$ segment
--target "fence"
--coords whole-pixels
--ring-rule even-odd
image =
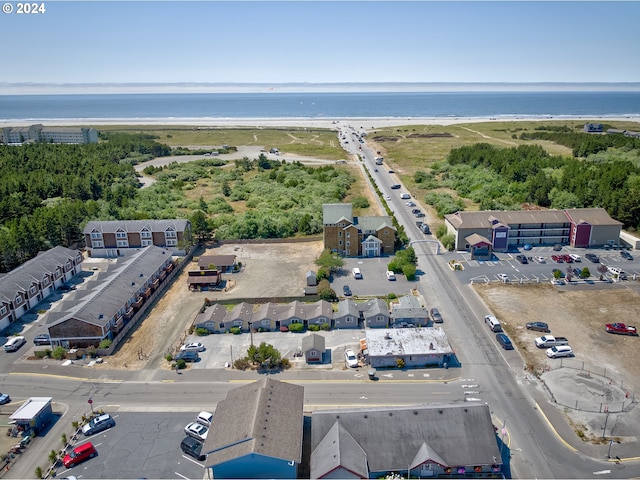
[[[616,413],[627,412],[634,408],[638,403],[635,395],[635,391],[626,389],[624,382],[616,373],[603,367],[595,367],[585,364],[585,362],[572,359],[562,358],[554,369],[560,369],[564,368],[578,371],[577,375],[581,376],[586,381],[595,377],[600,377],[600,383],[595,382],[592,388],[596,390],[602,385],[602,393],[606,401],[601,402],[586,400],[578,398],[574,400],[563,399],[560,395],[552,395],[555,402],[565,407],[580,411],[599,413]],[[620,400],[621,396],[625,399]]]

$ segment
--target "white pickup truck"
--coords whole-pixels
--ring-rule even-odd
[[[564,345],[568,345],[570,343],[566,337],[555,337],[550,335],[546,335],[536,338],[535,339],[535,343],[538,348],[548,348],[556,346]]]

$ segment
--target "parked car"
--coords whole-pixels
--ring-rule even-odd
[[[198,342],[188,342],[190,343],[183,344],[180,348],[181,352],[182,351],[192,350],[197,352],[201,352],[205,350],[205,346],[202,343]]]
[[[438,309],[436,308],[432,308],[430,311],[431,316],[435,324],[436,323],[443,323],[443,319]]]
[[[200,461],[204,461],[207,456],[201,453],[203,444],[193,437],[187,436],[182,440],[181,445],[181,450],[186,454]]]
[[[35,337],[33,341],[34,345],[40,346],[43,345],[50,345],[51,343],[49,334],[40,334]]]
[[[564,272],[561,270],[557,269],[553,269],[552,272],[552,276],[555,278],[557,274],[557,278],[564,278],[565,276]],[[558,272],[560,273],[555,273]]]
[[[637,330],[635,326],[631,326],[620,322],[616,322],[614,323],[606,324],[604,329],[609,333],[634,336],[638,336]]]
[[[392,271],[388,271],[390,270],[386,271],[386,278],[390,281],[395,281],[396,279],[395,273]]]
[[[401,187],[401,185],[399,184],[394,184],[389,187],[392,189],[400,189]]]
[[[574,260],[573,259],[570,255],[566,254],[561,256],[564,262],[567,263],[573,263]]]
[[[424,223],[419,227],[421,231],[425,234],[431,234],[431,232],[428,224]]]
[[[357,368],[359,364],[358,365],[358,360],[353,350],[349,349],[346,349],[344,353],[345,361],[345,365],[349,368]]]
[[[422,212],[419,212],[414,215],[418,218],[423,218],[427,215],[426,214]]]
[[[186,362],[196,362],[200,359],[198,352],[194,350],[183,350],[178,353],[174,358],[174,360],[183,360]]]
[[[63,463],[66,468],[70,468],[80,463],[96,456],[97,452],[95,448],[91,442],[87,442],[77,446],[69,453],[65,455],[63,459]]]
[[[546,333],[550,333],[550,330],[548,324],[544,322],[536,321],[538,322],[530,322],[526,323],[526,328],[529,330],[542,332]]]
[[[535,258],[534,256],[535,261],[536,261],[541,264],[545,264],[546,263],[546,259],[544,257],[540,256],[536,256]]]
[[[562,245],[560,244],[556,244],[553,246],[553,250],[556,251],[561,251],[562,249]]]
[[[418,208],[413,208],[411,211],[412,214],[420,213],[420,209]]]
[[[9,403],[11,400],[10,396],[7,394],[0,393],[0,405],[3,405]]]
[[[412,201],[408,201],[407,203],[406,201],[406,206],[410,207],[414,207],[417,205]]]
[[[82,433],[86,436],[90,436],[115,426],[115,420],[108,414],[104,414],[93,418],[86,424],[82,428]]]
[[[632,259],[633,261],[633,256],[628,252],[624,250],[621,250],[620,255],[624,258],[631,261]]]
[[[572,357],[574,356],[572,349],[569,345],[563,345],[559,346],[555,346],[550,348],[546,350],[546,354],[549,358]]]
[[[528,260],[526,256],[524,255],[517,255],[516,258],[517,261],[522,264],[528,264]]]
[[[76,289],[76,287],[72,285],[68,285],[64,284],[57,288],[58,291],[67,292],[71,291]]]
[[[599,257],[597,255],[590,253],[588,254],[586,254],[585,257],[586,259],[593,263],[599,263],[600,261]]]
[[[13,336],[15,337],[10,337],[6,343],[4,345],[4,350],[8,352],[13,352],[17,351],[20,347],[26,343],[25,337],[23,336]]]
[[[572,261],[579,263],[581,262],[581,258],[580,255],[574,254],[572,254],[568,255],[574,260]]]
[[[213,418],[214,414],[210,412],[204,411],[202,411],[197,415],[196,420],[197,422],[209,428],[210,428]]]
[[[208,433],[209,428],[197,422],[191,422],[186,426],[184,430],[187,435],[192,437],[198,440],[203,442],[206,440]]]
[[[499,274],[497,274],[499,280],[503,282],[504,283],[509,282],[509,278],[507,274],[501,273]]]
[[[559,263],[564,263],[564,260],[562,256],[556,255],[552,255],[551,258],[554,262]]]
[[[389,175],[390,174],[394,174],[395,173],[394,170],[388,170]]]
[[[574,268],[573,270],[573,274],[577,277],[581,277],[582,274],[582,270],[578,268]]]
[[[384,198],[386,201],[390,201],[391,199],[392,198],[388,195],[385,195]]]
[[[348,285],[344,285],[343,288],[343,292],[345,296],[351,296],[352,294],[352,292],[349,286]]]
[[[513,349],[513,345],[512,343],[506,334],[502,333],[497,333],[496,335],[496,339],[505,350],[511,350]]]

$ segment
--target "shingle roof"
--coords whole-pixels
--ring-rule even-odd
[[[314,411],[312,418],[311,451],[314,452],[335,426],[337,422],[351,435],[367,455],[368,465],[371,472],[391,471],[406,471],[409,465],[415,465],[419,458],[428,458],[448,466],[469,465],[488,465],[496,463],[493,458],[501,459],[488,405],[480,404],[465,404],[463,405],[439,405],[370,409],[344,409],[328,411],[324,410]],[[321,457],[326,467],[328,461],[325,457]],[[312,457],[312,465],[316,466]]]
[[[338,310],[334,314],[334,318],[340,318],[349,315],[359,318],[359,310],[355,302],[351,300],[347,299],[343,299],[338,302]]]
[[[224,400],[218,403],[212,425],[202,450],[203,453],[208,453],[206,464],[207,468],[254,453],[274,458],[300,463],[302,455],[303,413],[304,387],[283,382],[267,377],[253,383],[230,390]]]
[[[219,268],[224,267],[228,267],[234,265],[237,257],[236,255],[201,255],[198,260],[198,264],[200,268],[208,268],[208,266],[212,264]]]
[[[338,468],[341,467],[355,474],[361,478],[369,478],[369,471],[367,465],[367,457],[366,453],[358,443],[349,433],[337,420],[312,453],[311,458],[310,471],[312,479],[322,478],[328,473],[333,471]]]
[[[323,204],[323,224],[325,225],[338,223],[342,218],[346,219],[350,222],[352,222],[352,205],[339,203],[340,204]]]
[[[361,231],[366,232],[370,232],[377,231],[384,227],[388,227],[396,230],[393,224],[391,217],[387,216],[365,216],[363,217],[358,217],[357,223]]]
[[[379,298],[374,298],[362,303],[356,305],[358,309],[362,312],[365,317],[372,317],[378,315],[384,315],[388,317],[390,315],[388,307],[385,301]]]
[[[127,232],[139,232],[146,228],[152,232],[158,232],[165,231],[170,228],[176,231],[185,231],[190,220],[182,219],[166,219],[152,220],[133,220],[111,221],[89,221],[86,225],[83,231],[84,234],[90,234],[94,229],[102,233],[115,233],[119,228]]]
[[[303,337],[301,347],[303,352],[313,349],[317,350],[324,353],[325,347],[325,338],[321,335],[315,333],[311,333]]]
[[[573,220],[577,224],[585,222],[594,225],[611,225],[615,226],[622,225],[622,222],[615,220],[602,208],[584,208],[580,209],[568,209],[564,210],[568,218]]]

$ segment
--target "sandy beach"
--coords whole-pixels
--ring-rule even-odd
[[[605,117],[547,116],[543,117],[523,116],[499,116],[495,117],[419,117],[403,118],[393,117],[337,118],[151,118],[79,119],[49,119],[24,121],[0,120],[0,127],[21,127],[40,123],[46,126],[93,126],[98,127],[103,125],[178,126],[189,126],[205,128],[233,128],[237,127],[280,128],[290,127],[303,128],[316,128],[337,129],[346,126],[351,126],[357,129],[370,130],[398,126],[433,125],[448,125],[466,123],[496,122],[543,121],[580,121],[601,123],[608,122],[631,122],[640,123],[640,116],[614,117]]]

